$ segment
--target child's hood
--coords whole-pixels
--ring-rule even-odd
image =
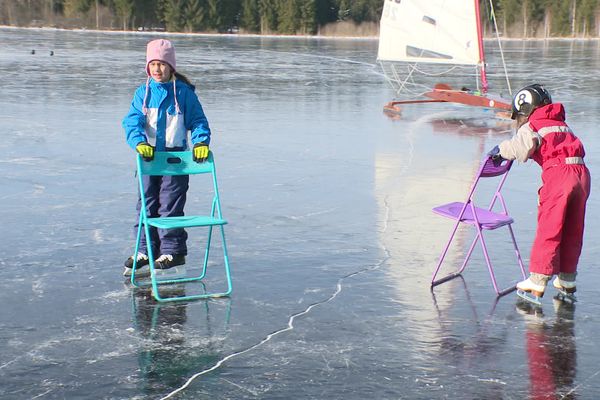
[[[143,93],[142,111],[145,116],[147,113],[147,104],[150,93],[154,91],[159,87],[165,91],[162,93],[169,93],[170,91],[174,93],[174,99],[175,107],[178,113],[180,113],[180,108],[177,93],[182,93],[180,89],[186,90],[186,88],[194,92],[194,87],[181,80],[172,80],[168,82],[159,82],[150,77],[149,76],[145,84],[139,87],[140,93]]]
[[[531,115],[529,119],[530,120],[548,119],[561,121],[565,122],[566,118],[564,107],[561,103],[553,103],[537,108]]]

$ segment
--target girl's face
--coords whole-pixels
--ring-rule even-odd
[[[162,62],[158,60],[154,60],[149,63],[149,71],[152,78],[156,81],[161,83],[165,83],[169,81],[171,77],[172,70],[169,64]]]

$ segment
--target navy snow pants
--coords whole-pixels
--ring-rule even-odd
[[[184,215],[184,208],[186,201],[186,196],[189,185],[189,175],[180,175],[178,176],[142,176],[144,186],[148,217],[172,217]],[[187,245],[186,247],[187,233],[183,228],[169,229],[158,229],[150,226],[151,241],[153,245],[152,250],[155,259],[163,254],[180,255],[187,255]],[[140,244],[139,252],[148,254],[144,231],[142,228],[142,236]],[[138,197],[137,207],[138,219],[141,208],[141,198]],[[135,232],[137,236],[138,223],[135,225]]]

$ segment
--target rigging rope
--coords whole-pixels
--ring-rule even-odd
[[[511,85],[509,80],[508,73],[503,52],[498,29],[497,22],[494,9],[493,2],[494,1],[490,0],[489,1],[491,12],[491,16],[494,23],[494,26],[497,40],[500,52],[502,62],[505,76],[510,96],[512,97],[512,92]]]

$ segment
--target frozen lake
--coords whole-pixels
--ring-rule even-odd
[[[431,213],[431,207],[464,198],[483,154],[512,133],[485,113],[474,120],[467,110],[440,105],[407,106],[402,119],[394,120],[382,114],[382,106],[394,96],[376,64],[376,40],[289,39],[193,36],[171,36],[178,53],[178,69],[194,82],[213,131],[212,148],[216,160],[233,276],[233,295],[229,299],[158,305],[143,291],[134,291],[121,276],[123,260],[133,251],[136,191],[133,151],[127,147],[120,124],[135,88],[144,81],[145,43],[153,37],[145,35],[0,29],[0,127],[1,246],[0,317],[0,398],[5,399],[519,399],[600,399],[599,290],[600,228],[595,225],[599,201],[594,188],[590,197],[576,307],[554,307],[551,288],[543,301],[543,315],[522,315],[514,293],[496,300],[479,247],[462,278],[429,290],[431,275],[452,227],[450,222]],[[568,122],[584,143],[595,189],[598,183],[600,84],[599,41],[515,42],[504,43],[513,89],[534,82],[544,83],[567,110]],[[504,190],[518,242],[527,263],[535,229],[540,167],[532,163],[513,167]],[[505,230],[487,236],[500,285],[514,284],[520,277]],[[205,200],[202,187],[192,181],[188,207]],[[456,265],[471,233],[462,229],[460,246],[448,255]],[[503,80],[495,73],[491,85],[502,86]],[[499,58],[492,48],[491,64]]]

